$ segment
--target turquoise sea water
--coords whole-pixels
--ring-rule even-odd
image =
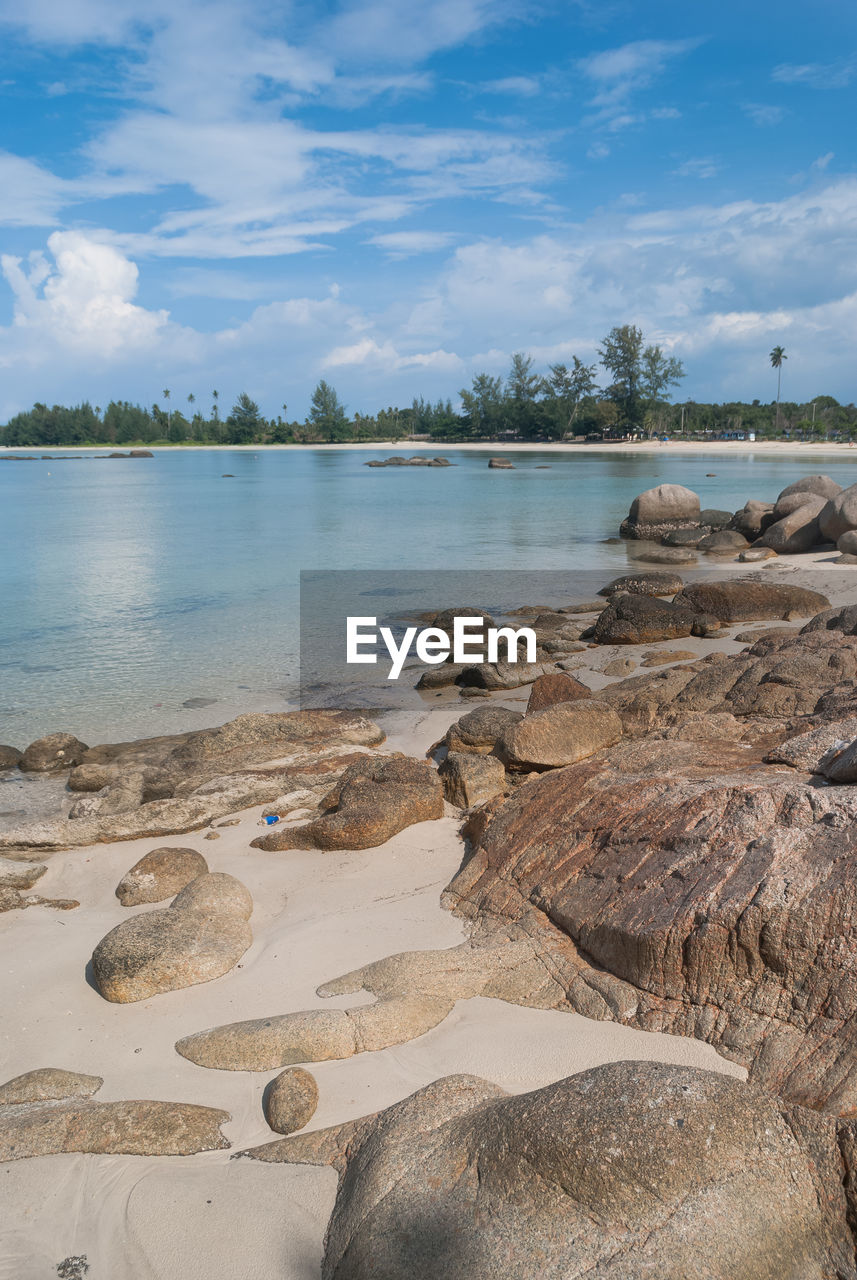
[[[363,464],[391,450],[163,451],[147,460],[0,462],[0,602],[0,741],[22,746],[39,734],[63,727],[91,742],[218,723],[243,707],[281,707],[293,689],[297,671],[299,572],[303,569],[603,569],[606,577],[628,563],[625,546],[607,543],[638,491],[669,480],[698,490],[705,505],[735,509],[750,497],[770,498],[797,476],[817,471],[833,474],[843,486],[857,481],[857,459],[753,456],[676,456],[665,446],[657,454],[631,456],[581,450],[565,454],[515,453],[515,471],[489,471],[486,453],[446,452],[455,468],[372,469]],[[182,703],[195,698],[214,700],[203,708],[184,709]]]

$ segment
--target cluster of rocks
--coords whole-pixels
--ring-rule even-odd
[[[773,503],[751,499],[737,512],[701,508],[700,495],[681,485],[663,484],[637,495],[620,530],[622,537],[662,543],[664,550],[645,553],[640,557],[675,563],[692,562],[697,552],[757,561],[780,554],[795,554],[835,546],[843,556],[857,558],[857,484],[845,489],[828,476],[814,475],[801,478],[786,487]]]
[[[384,735],[377,725],[357,713],[324,710],[244,715],[218,728],[162,737],[89,747],[70,734],[53,734],[30,745],[22,754],[9,749],[20,767],[55,773],[70,769],[67,787],[78,796],[66,818],[43,820],[0,833],[0,848],[8,857],[26,857],[31,850],[45,851],[117,840],[163,836],[201,829],[218,819],[254,805],[277,803],[283,814],[322,799],[350,765],[361,760],[368,749],[383,743]]]
[[[405,467],[409,466],[432,467],[447,467],[453,465],[447,458],[440,456],[430,458],[423,455],[415,455],[409,458],[398,456],[392,456],[382,460],[370,460],[363,464],[371,468],[385,467]]]
[[[102,1078],[55,1068],[39,1068],[0,1085],[0,1162],[40,1156],[76,1152],[97,1154],[164,1155],[186,1155],[230,1147],[219,1127],[231,1118],[228,1112],[194,1104],[144,1100],[99,1102],[92,1097],[103,1085]]]

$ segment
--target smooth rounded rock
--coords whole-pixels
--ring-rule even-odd
[[[154,850],[142,857],[122,878],[117,886],[115,893],[121,904],[127,907],[164,901],[175,896],[191,882],[209,870],[205,858],[195,850],[187,848],[162,847]]]
[[[133,1002],[214,979],[230,971],[251,944],[252,934],[247,919],[252,902],[245,887],[228,875],[219,872],[198,877],[183,890],[169,907],[136,915],[115,927],[99,942],[92,956],[93,978],[98,989],[106,1000],[122,1003]]]
[[[16,767],[20,764],[23,753],[16,748],[6,745],[0,745],[0,769],[8,769]]]
[[[317,1109],[319,1093],[316,1081],[311,1073],[300,1067],[295,1067],[282,1072],[266,1089],[263,1099],[263,1110],[268,1124],[275,1132],[286,1135],[301,1129],[309,1122]]]

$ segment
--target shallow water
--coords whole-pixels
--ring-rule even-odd
[[[745,456],[628,455],[579,451],[564,454],[531,452],[510,455],[516,470],[488,470],[486,453],[445,452],[456,467],[367,469],[365,461],[391,452],[318,449],[250,452],[164,450],[151,459],[0,462],[0,530],[5,553],[0,564],[0,741],[22,746],[42,733],[63,727],[92,742],[219,723],[242,708],[282,708],[294,693],[298,654],[298,574],[303,569],[603,569],[606,577],[628,563],[624,545],[608,543],[637,492],[662,482],[683,483],[699,492],[705,506],[735,509],[749,497],[770,498],[801,473],[827,471],[845,485],[857,482],[857,459],[754,456],[750,445]],[[182,706],[193,699],[213,699],[201,707]]]

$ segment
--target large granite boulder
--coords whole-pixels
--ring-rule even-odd
[[[209,871],[205,858],[195,850],[187,848],[161,847],[143,856],[122,878],[114,892],[122,905],[127,907],[160,902],[175,896],[193,880]]]
[[[18,767],[22,758],[22,752],[16,748],[6,745],[0,745],[0,769],[9,769]]]
[[[87,746],[71,733],[57,732],[36,740],[25,749],[18,763],[21,770],[35,772],[52,772],[69,769],[79,764],[88,750]]]
[[[196,877],[179,893],[168,908],[139,914],[119,924],[100,941],[92,955],[93,978],[99,991],[109,1001],[123,1003],[139,1001],[164,992],[176,990],[217,978],[231,970],[253,941],[249,921],[253,900],[244,885],[225,873],[211,873]]]
[[[672,529],[695,526],[700,524],[700,501],[698,495],[684,486],[673,484],[662,484],[638,495],[632,502],[628,517],[622,524],[620,531],[622,537],[656,540]]]
[[[449,887],[448,897],[457,912],[473,920],[503,918],[537,938],[549,928],[561,935],[543,943],[574,1007],[585,1013],[592,995],[580,989],[580,960],[599,973],[606,1015],[645,1029],[696,1036],[749,1068],[751,1079],[794,1102],[840,1114],[857,1108],[857,944],[850,922],[857,909],[857,788],[820,786],[808,776],[762,762],[769,737],[743,733],[736,721],[709,715],[685,722],[680,735],[627,740],[599,758],[548,774],[513,794],[487,824],[477,849]],[[561,936],[572,946],[563,960]]]
[[[825,505],[825,498],[807,492],[799,491],[780,497],[774,510],[775,522],[767,528],[761,539],[763,544],[781,554],[799,554],[809,551],[822,540],[817,517]]]
[[[691,636],[698,611],[686,602],[671,602],[644,595],[612,595],[609,606],[599,615],[591,636],[596,643],[613,645],[642,644]]]
[[[836,498],[842,491],[842,486],[828,476],[822,475],[809,475],[791,483],[782,490],[777,499],[777,506],[781,505],[784,499],[794,495],[809,495],[822,498],[825,503]]]
[[[464,753],[490,754],[507,729],[522,719],[522,713],[505,707],[488,705],[467,713],[451,725],[442,739],[442,744],[446,746],[449,752]]]
[[[580,761],[617,742],[623,733],[621,720],[616,712],[602,701],[591,699],[554,704],[542,710],[530,713],[507,730],[497,750],[514,767],[543,768],[556,768]]]
[[[443,784],[436,771],[428,763],[401,756],[384,759],[369,758],[351,766],[321,804],[323,815],[300,827],[280,827],[251,842],[252,846],[268,851],[295,849],[352,850],[377,847],[405,828],[415,823],[437,819],[443,816]]]
[[[342,1175],[325,1242],[322,1280],[496,1280],[565,1280],[586,1275],[603,1280],[751,1280],[853,1280],[857,1274],[835,1126],[830,1120],[784,1105],[739,1081],[698,1069],[648,1062],[617,1062],[591,1069],[530,1093],[510,1097],[496,1085],[472,1076],[444,1077],[374,1117],[326,1131],[280,1140],[245,1153],[258,1160],[332,1163]]]
[[[820,531],[823,537],[836,543],[845,531],[857,528],[857,483],[841,491],[827,502],[818,517]]]
[[[787,618],[791,615],[809,617],[830,606],[829,601],[822,594],[798,586],[767,583],[752,579],[736,579],[716,582],[699,582],[688,584],[675,601],[675,605],[684,605],[698,613],[709,614],[725,623]]]

